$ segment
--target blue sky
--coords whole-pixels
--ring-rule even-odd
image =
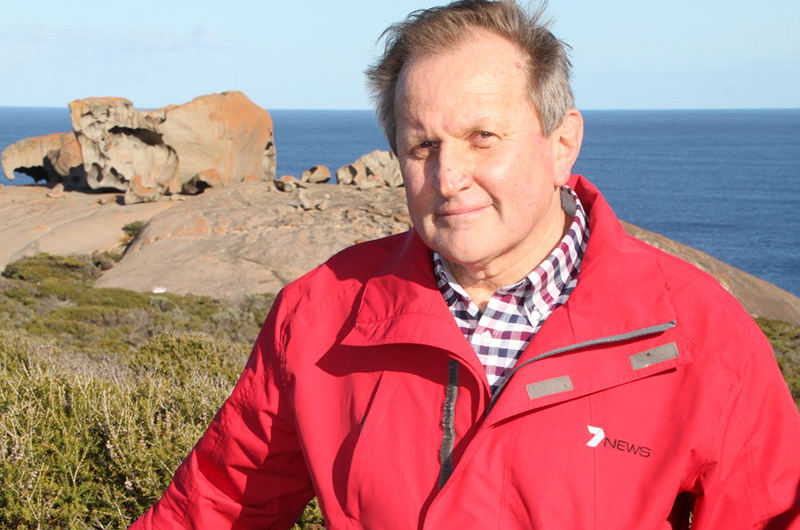
[[[253,2],[230,0],[223,2],[148,0],[124,3],[91,0],[79,2],[3,0],[0,4],[0,106],[63,106],[72,99],[94,96],[121,96],[132,100],[139,109],[185,102],[198,95],[232,89],[241,90],[264,108],[369,109],[362,71],[381,50],[375,41],[387,25],[404,17],[411,10],[440,3],[408,0],[273,1]],[[800,3],[796,0],[761,0],[757,2],[711,0],[635,1],[550,0],[548,14],[555,19],[555,33],[573,46],[574,85],[579,109],[664,108],[733,108],[800,107]]]

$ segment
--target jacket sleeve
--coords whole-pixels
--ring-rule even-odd
[[[263,327],[244,370],[231,395],[218,412],[208,429],[176,472],[172,482],[159,501],[129,528],[137,530],[156,529],[242,529],[254,528],[287,529],[293,525],[314,493],[296,435],[291,407],[283,390],[285,379],[282,372],[282,333],[286,311],[280,293]]]
[[[800,416],[774,359],[772,347],[755,325],[748,341],[742,344],[740,352],[744,366],[740,376],[731,382],[728,395],[721,396],[723,403],[717,424],[713,461],[704,471],[700,478],[691,530],[743,529],[800,530]]]

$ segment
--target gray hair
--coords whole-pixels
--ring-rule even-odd
[[[457,45],[474,30],[484,29],[507,39],[528,57],[528,82],[532,102],[537,113],[543,134],[546,138],[558,127],[574,104],[574,97],[569,83],[571,64],[567,54],[569,46],[551,33],[549,21],[542,21],[546,0],[530,16],[513,0],[460,0],[447,5],[412,12],[404,21],[393,24],[380,36],[386,39],[384,54],[366,71],[368,87],[376,107],[377,117],[383,128],[392,150],[396,152],[395,92],[401,69],[408,60],[437,53]]]

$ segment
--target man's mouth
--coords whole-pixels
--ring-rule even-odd
[[[436,210],[436,215],[443,217],[448,217],[467,216],[471,214],[476,214],[480,213],[489,207],[489,205],[460,205],[456,206],[445,206]]]

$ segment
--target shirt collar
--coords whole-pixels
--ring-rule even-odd
[[[524,309],[530,321],[539,320],[533,315],[550,313],[559,303],[559,299],[567,286],[575,282],[589,235],[588,219],[576,193],[567,186],[562,186],[561,191],[562,209],[573,218],[569,228],[551,253],[535,268],[526,276],[516,283],[499,288],[497,293],[522,292]],[[469,296],[455,278],[449,265],[435,250],[433,256],[434,273],[438,287],[446,302],[451,308],[460,301],[471,306]]]

